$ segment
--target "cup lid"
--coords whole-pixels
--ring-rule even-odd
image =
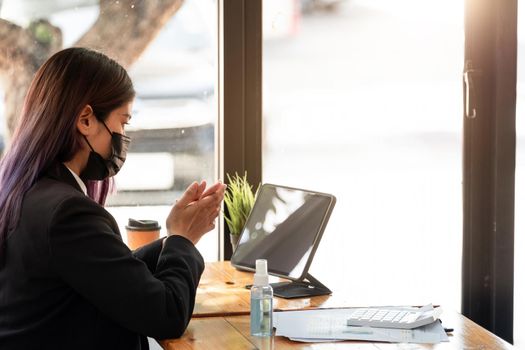
[[[126,225],[126,229],[130,230],[139,231],[145,231],[160,230],[161,226],[159,224],[156,220],[138,220],[130,218],[128,220],[128,225]]]

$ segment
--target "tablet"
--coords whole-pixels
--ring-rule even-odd
[[[254,271],[256,259],[266,259],[268,264],[268,272],[273,275],[296,281],[302,281],[307,275],[312,260],[336,201],[335,197],[329,194],[271,184],[265,184],[260,187],[254,204],[241,235],[238,245],[231,258],[232,265],[238,268]]]

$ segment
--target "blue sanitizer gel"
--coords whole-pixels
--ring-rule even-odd
[[[273,330],[273,290],[268,282],[267,263],[265,259],[256,260],[256,272],[254,276],[254,283],[251,289],[251,298],[250,325],[251,335],[266,337],[272,336]]]

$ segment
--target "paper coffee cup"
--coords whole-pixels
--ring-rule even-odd
[[[160,238],[160,226],[157,221],[153,220],[136,220],[129,217],[128,224],[126,226],[128,241],[128,245],[131,250],[134,250],[152,242]]]

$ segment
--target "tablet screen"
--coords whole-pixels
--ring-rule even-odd
[[[310,264],[335,202],[335,197],[326,194],[274,185],[266,184],[260,188],[253,208],[243,230],[240,240],[231,260],[233,265],[250,269],[255,269],[255,260],[262,258],[267,260],[269,273],[293,279],[300,279],[304,277]]]

